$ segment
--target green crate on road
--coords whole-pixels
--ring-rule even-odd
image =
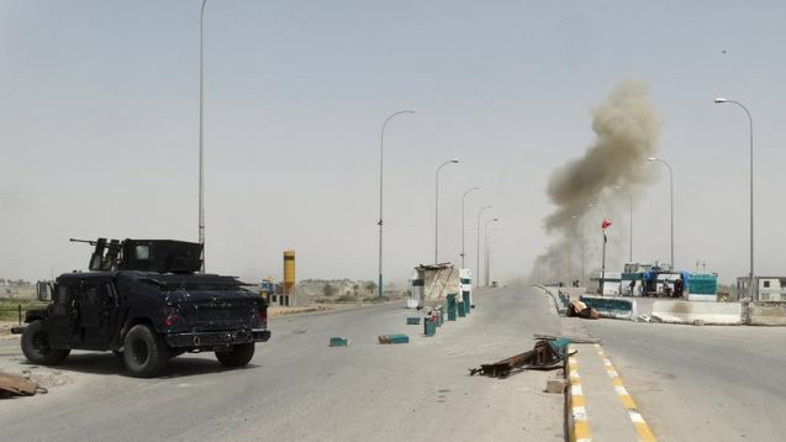
[[[404,334],[392,334],[390,335],[380,335],[378,338],[380,344],[404,344],[409,343],[409,339],[408,335]]]
[[[446,299],[447,311],[447,317],[448,321],[456,321],[456,308],[457,310],[456,301],[456,294],[448,294]]]
[[[407,325],[419,325],[420,323],[420,317],[407,317]]]
[[[349,345],[349,339],[337,337],[331,337],[330,340],[330,347],[345,347]]]
[[[426,320],[424,320],[424,334],[429,337],[434,336],[436,333],[436,322],[430,319],[431,318],[426,318]]]
[[[470,299],[470,295],[469,291],[463,291],[462,293],[462,297],[464,305],[465,313],[466,314],[468,315],[471,311]]]

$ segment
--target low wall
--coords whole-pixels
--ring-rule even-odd
[[[631,320],[637,316],[636,300],[617,297],[583,296],[579,299],[598,313],[600,317]]]
[[[748,308],[750,325],[777,326],[786,326],[786,303],[749,303]]]
[[[742,322],[742,305],[737,302],[714,303],[710,302],[667,301],[654,301],[652,308],[652,316],[659,318],[662,322],[675,323],[693,323],[696,321],[701,321],[706,324],[727,325],[740,325]]]

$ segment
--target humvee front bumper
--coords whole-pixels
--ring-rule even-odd
[[[165,335],[165,340],[170,347],[177,348],[189,347],[189,348],[212,347],[221,347],[252,342],[265,342],[269,340],[271,336],[271,332],[267,330],[258,329],[256,330],[246,330],[203,332],[175,333]]]

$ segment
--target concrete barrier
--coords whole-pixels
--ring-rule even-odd
[[[783,302],[779,303],[750,303],[748,306],[748,315],[750,325],[777,326],[786,326],[786,303]]]
[[[701,321],[705,324],[724,325],[738,325],[742,324],[742,305],[737,302],[716,303],[706,302],[674,301],[667,301],[654,301],[652,307],[652,316],[659,318],[662,322],[673,323],[681,323],[690,324],[696,321]]]
[[[637,309],[636,300],[617,297],[581,296],[580,300],[593,309],[598,313],[600,317],[631,320],[637,316]]]

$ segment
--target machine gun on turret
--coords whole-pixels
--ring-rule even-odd
[[[191,274],[200,270],[202,261],[201,259],[202,245],[198,243],[172,240],[148,240],[128,239],[122,240],[99,238],[95,241],[70,238],[70,241],[89,244],[94,247],[88,267],[90,271],[103,271],[132,270],[162,273]]]

